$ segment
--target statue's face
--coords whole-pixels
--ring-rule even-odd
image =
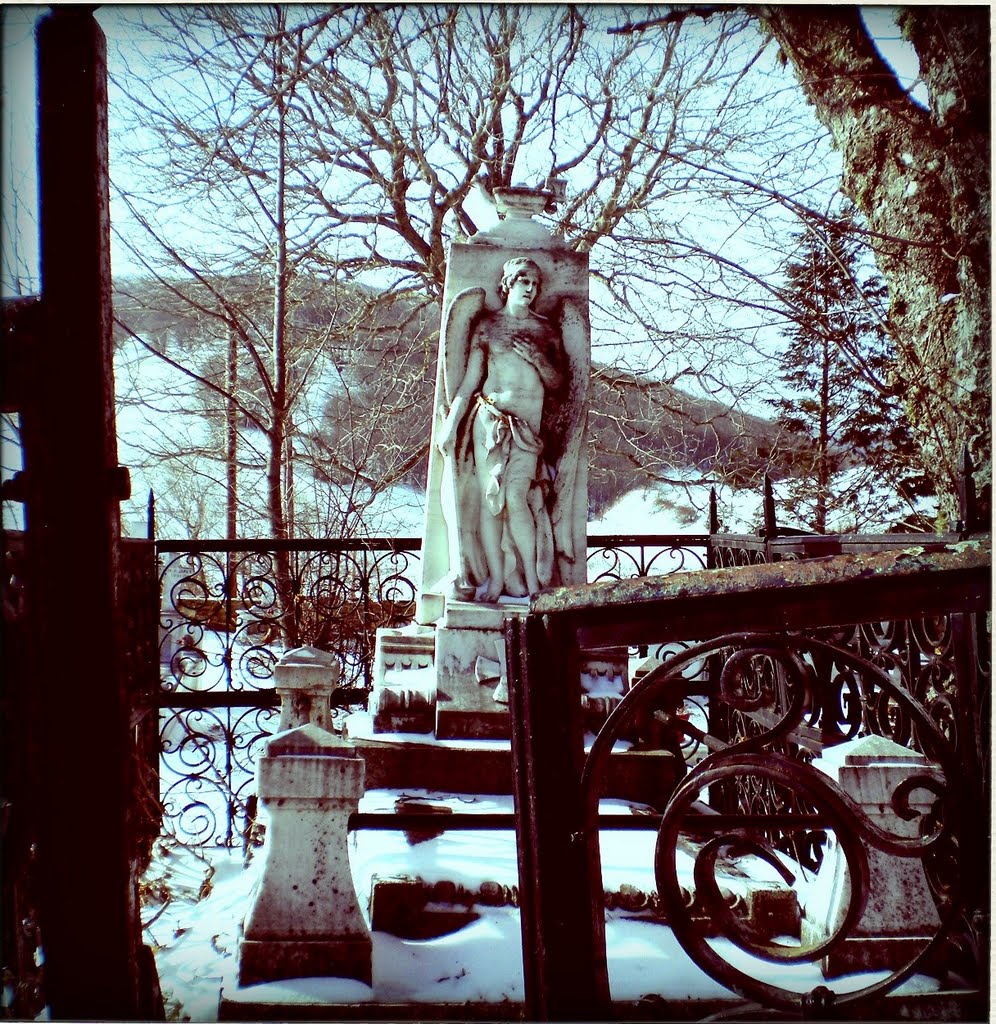
[[[519,306],[531,306],[538,296],[541,282],[538,274],[530,268],[519,272],[509,286],[508,303]]]

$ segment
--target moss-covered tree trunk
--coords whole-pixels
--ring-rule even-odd
[[[901,30],[919,55],[921,75],[929,91],[929,110],[911,100],[876,50],[855,7],[780,7],[758,8],[758,12],[798,76],[801,86],[843,157],[843,190],[866,217],[878,265],[890,291],[889,317],[897,351],[895,378],[949,522],[957,516],[957,478],[960,456],[966,445],[978,470],[977,480],[986,495],[991,478],[990,423],[991,373],[989,71],[989,8],[964,6],[907,8],[901,17]]]

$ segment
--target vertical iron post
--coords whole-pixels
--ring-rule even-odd
[[[147,504],[147,539],[151,541],[155,541],[156,525],[156,512],[154,491],[150,488]]]
[[[715,487],[711,487],[709,501],[709,524],[708,528],[709,536],[707,541],[706,558],[707,568],[716,568],[715,537],[719,531],[718,501]]]
[[[552,617],[532,615],[507,620],[505,629],[510,703],[513,791],[516,806],[526,1014],[530,1020],[605,1020],[611,1015],[604,946],[604,911],[600,878],[592,885],[587,842],[598,843],[598,835],[586,836],[580,782],[584,759],[577,644],[569,624]]]
[[[773,483],[769,474],[765,474],[763,488],[763,510],[764,522],[763,531],[766,539],[774,538],[777,534],[777,527],[776,512],[773,489]]]
[[[975,812],[979,803],[988,806],[989,795],[987,783],[990,758],[988,728],[990,708],[984,706],[984,701],[980,692],[978,670],[979,658],[977,628],[974,614],[959,612],[950,615],[952,649],[957,693],[957,715],[956,724],[957,746],[965,778],[960,789],[973,794],[968,803],[968,819],[976,825]],[[982,877],[973,870],[987,868],[984,855],[988,852],[989,844],[981,829],[979,834],[973,837],[964,853],[967,861],[963,869],[968,877]]]
[[[763,536],[765,543],[765,562],[772,562],[772,542],[777,536],[777,526],[776,513],[772,481],[770,475],[766,473],[764,477],[763,504],[763,515],[764,519]]]

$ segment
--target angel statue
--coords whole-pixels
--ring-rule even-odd
[[[465,289],[454,298],[443,326],[445,398],[434,443],[444,457],[442,500],[449,541],[453,598],[488,602],[531,595],[543,587],[578,578],[569,568],[576,564],[575,491],[584,433],[583,388],[576,379],[578,363],[564,347],[564,328],[586,338],[586,325],[576,305],[568,299],[560,304],[558,318],[547,318],[534,310],[544,281],[538,264],[522,256],[505,262],[498,290],[504,305],[498,310],[486,309],[484,288]]]

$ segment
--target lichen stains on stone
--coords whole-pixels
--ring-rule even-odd
[[[985,567],[991,565],[991,546],[988,538],[942,545],[912,545],[907,548],[870,554],[850,554],[671,574],[667,576],[647,577],[557,588],[536,594],[531,604],[531,611],[540,614],[569,613],[628,604],[685,599],[727,593],[749,593],[788,587],[805,587],[877,577],[897,579],[918,574]]]

